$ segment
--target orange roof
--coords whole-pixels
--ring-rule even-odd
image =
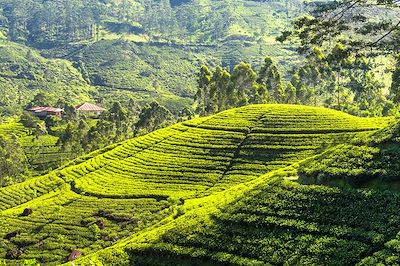
[[[105,111],[107,110],[103,108],[93,104],[89,103],[84,103],[84,104],[76,106],[75,109],[78,111]]]

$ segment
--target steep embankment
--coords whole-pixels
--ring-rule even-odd
[[[211,215],[258,184],[266,182],[263,178],[260,182],[259,176],[292,164],[321,152],[331,145],[345,143],[357,137],[365,138],[387,123],[386,119],[362,119],[328,109],[289,105],[254,105],[227,111],[210,117],[192,120],[133,139],[93,153],[75,161],[64,168],[20,184],[0,189],[0,235],[4,236],[4,244],[0,249],[0,257],[8,257],[7,264],[17,265],[24,259],[36,259],[44,265],[64,262],[72,250],[78,249],[86,255],[114,244],[124,248],[118,250],[124,252],[127,243],[133,244],[143,242],[148,244],[164,235],[166,228],[172,228],[182,220],[201,230],[197,216],[202,220],[202,215]],[[29,216],[21,216],[26,207],[34,211]],[[211,247],[204,247],[206,251],[212,253]],[[206,261],[215,259],[206,256]],[[130,236],[131,240],[121,240]],[[173,242],[165,238],[166,243]]]

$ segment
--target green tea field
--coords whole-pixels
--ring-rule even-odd
[[[44,135],[36,137],[31,135],[28,128],[26,128],[20,123],[14,120],[11,120],[7,122],[0,125],[0,135],[8,137],[12,135],[12,134],[16,136],[26,155],[31,169],[35,174],[40,174],[40,173],[48,171],[48,169],[55,169],[61,165],[68,157],[68,155],[60,151],[60,147],[57,145],[58,137],[50,135]]]
[[[380,247],[383,241],[395,234],[396,228],[387,230],[386,218],[392,217],[395,225],[398,215],[389,208],[386,216],[376,217],[377,229],[347,233],[348,229],[372,214],[367,213],[357,220],[348,220],[341,225],[324,223],[330,219],[324,215],[332,210],[322,199],[344,202],[339,190],[299,185],[289,181],[282,181],[280,177],[290,180],[297,179],[297,164],[336,145],[367,138],[390,123],[392,119],[380,118],[359,118],[329,109],[292,105],[251,105],[202,118],[187,121],[86,155],[47,175],[30,179],[25,182],[0,189],[0,232],[1,236],[0,257],[7,265],[17,265],[33,260],[44,265],[56,265],[67,262],[69,256],[78,252],[82,258],[75,264],[90,265],[91,261],[100,261],[106,265],[168,265],[168,259],[182,265],[235,264],[239,265],[268,264],[279,264],[290,257],[295,262],[303,262],[305,252],[326,252],[326,260],[333,258],[336,247],[344,249],[356,260]],[[352,201],[361,198],[378,206],[385,198],[376,199],[379,195],[348,192],[346,196]],[[293,257],[292,250],[298,245],[302,246],[297,257]],[[296,208],[295,202],[309,206],[306,210]],[[331,241],[336,241],[335,248],[327,249],[322,245],[331,245]],[[310,263],[322,263],[321,257],[316,260],[309,256]],[[293,229],[303,232],[294,239]],[[252,229],[250,234],[241,235],[247,228]],[[358,239],[359,246],[350,241],[353,237]],[[354,202],[345,208],[358,208]],[[365,245],[375,241],[377,246],[370,247]],[[155,263],[153,255],[163,259]],[[232,225],[229,233],[224,224]],[[389,204],[396,204],[396,198],[392,198]],[[319,204],[324,205],[318,210],[313,209]],[[347,212],[343,208],[337,215]],[[312,249],[311,242],[318,246]]]

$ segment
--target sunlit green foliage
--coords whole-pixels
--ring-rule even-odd
[[[25,121],[26,125],[30,124],[33,128],[26,127],[22,123],[18,122],[14,119],[6,122],[0,125],[0,136],[4,136],[8,138],[12,137],[13,135],[17,137],[19,143],[23,150],[17,150],[22,154],[19,156],[26,156],[29,168],[33,174],[41,173],[50,169],[55,169],[66,160],[69,156],[68,154],[60,151],[60,147],[57,146],[58,138],[57,136],[37,134],[38,126],[36,123],[41,120],[35,119],[31,120],[32,116],[27,116],[29,119]]]
[[[65,262],[66,258],[72,250],[79,249],[86,256],[114,244],[123,245],[127,243],[122,239],[136,232],[141,233],[185,216],[185,209],[195,204],[215,206],[207,201],[202,202],[201,196],[217,195],[237,186],[244,192],[251,187],[243,184],[251,183],[262,175],[308,158],[335,144],[345,143],[357,137],[365,138],[387,123],[384,119],[359,118],[329,109],[291,105],[252,105],[226,111],[213,116],[194,119],[136,138],[117,144],[82,157],[47,175],[0,189],[1,209],[0,234],[5,235],[16,232],[16,236],[4,240],[4,247],[0,247],[0,256],[5,257],[7,252],[21,249],[22,253],[16,260],[7,260],[11,265],[20,263],[24,259],[35,259],[42,264],[49,265]],[[111,249],[110,253],[122,255],[117,258],[103,256],[104,261],[114,261],[118,266],[128,259],[122,251]],[[27,216],[20,216],[27,207],[33,212]],[[147,227],[161,221],[157,226]],[[223,199],[217,204],[225,204]],[[189,224],[196,223],[196,219]]]
[[[0,39],[1,76],[0,80],[1,84],[0,89],[0,101],[1,105],[0,112],[0,116],[19,114],[38,92],[47,92],[46,95],[50,96],[47,100],[47,104],[56,104],[57,100],[63,100],[75,103],[87,98],[88,93],[93,90],[83,79],[81,74],[75,69],[69,61],[59,59],[55,60],[43,58],[37,51],[24,46]]]
[[[299,172],[301,180],[306,183],[333,184],[344,181],[355,187],[368,186],[369,182],[387,183],[399,181],[399,175],[400,167],[399,160],[400,156],[399,141],[400,124],[397,120],[388,127],[376,132],[368,138],[359,140],[352,144],[341,145],[329,150],[309,161],[301,167]],[[396,186],[392,188],[396,191]]]
[[[277,265],[281,264],[342,265],[353,265],[385,246],[388,253],[396,250],[397,240],[384,243],[398,234],[400,219],[397,208],[400,199],[397,194],[360,191],[349,191],[319,186],[305,186],[275,178],[265,179],[265,183],[251,189],[237,199],[232,201],[216,211],[208,210],[213,214],[205,215],[198,209],[198,215],[191,213],[176,222],[173,228],[158,231],[161,235],[156,242],[143,245],[132,243],[128,251],[131,255],[131,265],[162,265],[166,262],[178,261],[178,265],[203,262],[215,265]],[[239,190],[232,189],[231,194],[240,194]],[[183,221],[190,218],[190,222]]]

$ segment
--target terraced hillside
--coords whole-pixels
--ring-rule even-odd
[[[150,232],[148,241],[154,238],[150,229],[168,227],[181,220],[180,216],[187,217],[185,211],[199,205],[204,206],[196,215],[216,208],[227,201],[213,200],[220,195],[226,195],[229,199],[238,193],[228,194],[233,190],[242,193],[251,188],[263,174],[285,167],[321,152],[332,145],[348,142],[357,137],[365,138],[388,123],[388,119],[376,119],[358,118],[336,111],[320,108],[290,105],[254,105],[226,111],[213,116],[191,120],[100,150],[74,161],[64,168],[20,184],[0,189],[0,235],[5,236],[0,249],[0,258],[6,258],[7,265],[18,265],[25,259],[35,259],[46,266],[65,262],[70,252],[77,249],[85,255],[115,244],[125,247],[125,238],[133,234]],[[287,178],[292,176],[288,171]],[[22,215],[26,211],[29,215]]]
[[[400,261],[399,245],[400,225],[398,185],[394,187],[396,193],[388,192],[388,188],[393,189],[393,181],[398,181],[398,175],[392,175],[398,168],[398,154],[393,151],[398,148],[399,122],[390,126],[356,142],[365,144],[361,147],[340,145],[336,148],[294,164],[288,167],[271,172],[252,181],[234,186],[224,191],[204,198],[189,200],[180,208],[180,217],[166,221],[162,225],[133,236],[111,247],[78,260],[75,265],[86,265],[90,262],[124,265],[361,265],[398,265]],[[314,174],[318,172],[326,177],[349,179],[354,178],[353,172],[358,173],[362,168],[366,179],[371,178],[372,170],[381,170],[375,166],[385,166],[384,171],[380,171],[380,186],[373,185],[363,189],[356,189],[311,185],[302,185],[293,181],[318,163],[322,166],[314,169]],[[374,164],[368,153],[368,148],[378,149]],[[338,153],[343,152],[343,159]]]
[[[398,192],[400,181],[400,162],[399,164],[400,152],[399,146],[400,138],[400,123],[398,119],[389,126],[376,132],[368,138],[349,144],[338,145],[311,159],[299,171],[300,180],[302,183],[327,184],[338,186],[367,187],[374,188],[387,189]]]
[[[17,136],[21,146],[22,146],[28,159],[30,165],[30,169],[36,174],[43,173],[43,171],[47,171],[47,173],[49,169],[55,169],[61,165],[68,156],[69,155],[60,151],[60,147],[57,145],[58,137],[50,135],[45,135],[36,137],[31,135],[28,128],[26,128],[20,123],[15,120],[11,120],[4,123],[0,125],[0,135],[7,136],[13,134]]]
[[[377,191],[344,190],[320,186],[306,186],[282,179],[283,171],[261,177],[255,182],[237,186],[225,192],[216,194],[185,209],[185,214],[163,226],[133,237],[123,243],[78,261],[75,265],[87,265],[89,260],[109,263],[117,261],[117,265],[294,265],[379,265],[396,265],[399,261],[399,244],[397,236],[400,226],[400,217],[398,210],[400,199],[398,194],[384,193]]]

